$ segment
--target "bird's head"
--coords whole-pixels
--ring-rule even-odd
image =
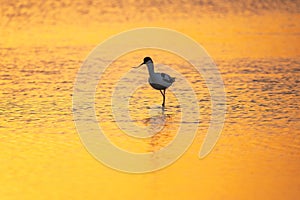
[[[134,68],[137,68],[143,65],[148,63],[149,62],[153,63],[152,59],[150,57],[146,57],[142,60],[144,61],[138,66]]]
[[[150,61],[151,62],[153,63],[152,59],[149,57],[145,57],[143,61],[143,64],[145,64]]]

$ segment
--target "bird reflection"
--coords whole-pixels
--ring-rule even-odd
[[[157,151],[167,145],[172,139],[175,135],[172,131],[172,127],[170,127],[173,121],[172,114],[167,112],[165,109],[157,109],[156,112],[152,110],[152,113],[149,114],[152,115],[144,120],[144,124],[149,127],[151,132],[156,134],[151,137],[149,141],[149,152],[152,152]]]

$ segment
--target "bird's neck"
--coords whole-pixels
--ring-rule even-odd
[[[154,73],[154,67],[153,63],[150,62],[146,64],[148,69],[149,74],[150,76],[154,75],[155,71]]]

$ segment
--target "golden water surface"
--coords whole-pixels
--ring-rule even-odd
[[[299,93],[300,71],[300,26],[299,1],[230,1],[226,2],[213,0],[179,1],[140,1],[50,1],[10,1],[0,0],[0,174],[0,199],[298,199],[300,195],[300,102]],[[191,84],[196,92],[201,116],[196,138],[191,146],[181,158],[170,166],[155,172],[143,174],[130,174],[117,171],[105,166],[92,157],[81,143],[74,124],[72,113],[72,100],[73,88],[77,72],[90,51],[98,44],[114,34],[134,28],[152,26],[171,28],[189,36],[202,45],[216,62],[225,84],[227,109],[225,125],[220,138],[212,152],[203,159],[199,159],[198,154],[209,125],[211,110],[210,96],[204,81],[185,61],[171,54],[156,50],[138,51],[121,57],[112,63],[111,70],[119,66],[123,69],[111,71],[107,70],[105,78],[100,81],[96,93],[95,105],[97,118],[103,129],[114,143],[122,148],[136,152],[153,152],[163,147],[172,140],[178,128],[181,112],[174,94],[167,92],[167,103],[165,128],[157,135],[147,140],[134,139],[124,135],[115,124],[111,114],[110,95],[113,89],[109,87],[103,89],[100,85],[111,85],[128,70],[141,62],[144,55],[151,56],[155,62],[166,64],[181,72]],[[134,93],[129,104],[131,117],[141,126],[147,126],[150,120],[148,111],[151,106],[161,104],[161,95],[146,85]]]

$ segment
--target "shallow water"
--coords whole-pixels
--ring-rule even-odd
[[[299,86],[300,75],[298,1],[267,1],[255,3],[251,1],[221,4],[216,1],[199,1],[196,5],[183,1],[177,4],[164,3],[158,8],[155,2],[147,6],[153,12],[141,12],[139,4],[126,5],[123,1],[105,5],[111,9],[104,9],[101,2],[66,2],[54,3],[46,1],[40,5],[34,2],[2,2],[1,29],[0,35],[4,38],[0,43],[0,162],[1,182],[0,195],[1,199],[100,199],[137,199],[141,198],[154,199],[254,199],[295,199],[299,194],[300,117],[299,108]],[[114,33],[145,25],[173,28],[192,37],[204,47],[216,62],[225,84],[227,109],[225,125],[221,137],[212,152],[206,158],[199,160],[198,154],[208,128],[211,111],[211,99],[204,79],[182,59],[172,54],[154,50],[137,51],[123,56],[112,63],[99,83],[96,92],[95,104],[97,120],[106,134],[116,145],[129,151],[138,152],[153,152],[162,148],[172,141],[181,122],[181,107],[172,91],[167,92],[167,107],[164,113],[160,109],[161,95],[146,84],[133,93],[129,105],[131,118],[138,126],[158,125],[164,127],[160,133],[150,139],[137,139],[126,136],[117,126],[111,110],[111,94],[114,85],[123,74],[140,63],[145,54],[151,55],[156,63],[167,65],[183,74],[191,84],[196,94],[200,111],[200,121],[196,137],[192,145],[179,160],[167,168],[151,173],[133,175],[112,170],[94,159],[87,151],[80,141],[74,123],[72,113],[72,98],[75,79],[80,66],[90,51],[99,43]],[[147,77],[146,67],[135,71],[141,76]],[[167,72],[162,65],[156,69]],[[187,14],[192,6],[192,11]]]

